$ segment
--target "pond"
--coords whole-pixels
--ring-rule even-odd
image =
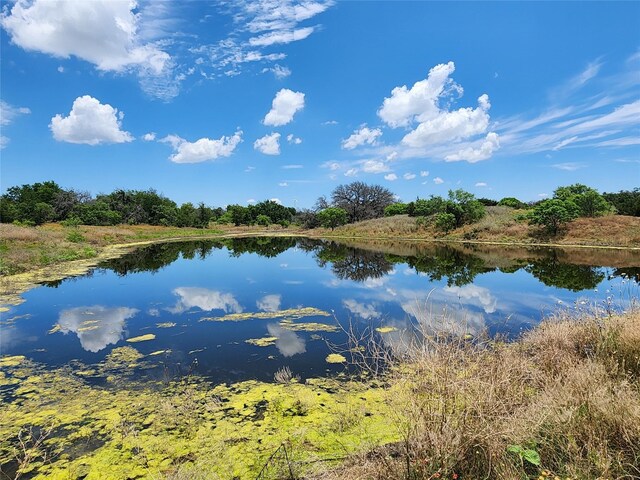
[[[103,383],[107,374],[96,366],[118,347],[132,346],[145,357],[132,373],[139,378],[164,379],[196,374],[216,383],[254,379],[272,382],[275,372],[285,366],[302,379],[336,374],[344,370],[344,363],[327,363],[328,355],[348,342],[345,331],[369,329],[391,344],[403,343],[408,331],[418,326],[422,333],[502,334],[512,339],[558,309],[621,308],[637,294],[640,260],[638,251],[578,250],[391,242],[349,243],[286,237],[254,238],[156,244],[104,263],[86,275],[43,285],[24,294],[25,302],[1,314],[0,354],[20,355],[51,368],[69,365],[90,382]]]

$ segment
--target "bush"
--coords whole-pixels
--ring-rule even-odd
[[[503,206],[510,207],[516,209],[524,209],[528,208],[528,205],[514,197],[505,197],[498,202],[498,206]]]
[[[66,238],[69,242],[76,243],[80,243],[85,241],[86,240],[84,236],[79,230],[74,229],[74,230],[69,231]]]
[[[406,203],[398,202],[388,206],[384,208],[384,216],[387,217],[398,215],[403,215],[408,213],[408,206]]]
[[[548,232],[554,235],[557,234],[561,227],[565,224],[576,218],[580,215],[580,209],[576,204],[569,200],[550,199],[540,203],[535,206],[528,216],[530,223],[538,225],[544,226]]]
[[[438,213],[435,218],[435,226],[440,230],[446,232],[453,230],[456,226],[456,218],[454,214],[450,213]]]
[[[257,216],[256,220],[256,224],[262,226],[268,226],[272,223],[271,219],[267,216],[262,214]]]
[[[328,228],[334,229],[335,227],[343,225],[347,223],[347,213],[344,209],[335,207],[330,207],[318,212],[317,216],[320,223],[323,227]]]

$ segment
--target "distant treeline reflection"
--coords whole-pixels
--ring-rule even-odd
[[[488,260],[450,245],[434,244],[417,255],[400,255],[380,252],[331,241],[289,237],[250,237],[226,239],[157,244],[139,249],[120,258],[105,262],[99,266],[112,270],[122,276],[132,273],[147,271],[155,272],[181,258],[187,259],[206,258],[212,251],[226,248],[231,256],[236,257],[246,254],[257,254],[271,259],[294,247],[313,255],[320,268],[330,268],[338,279],[360,282],[380,278],[391,273],[397,264],[404,264],[433,281],[445,280],[448,286],[461,286],[472,283],[478,275],[494,271],[513,273],[520,270],[526,271],[546,285],[576,291],[593,289],[607,277],[627,276],[640,281],[640,268],[634,267],[606,269],[599,266],[578,265],[562,261],[559,252],[553,249],[546,249],[542,254],[538,251],[535,258],[526,258],[514,260],[501,261],[499,267]]]

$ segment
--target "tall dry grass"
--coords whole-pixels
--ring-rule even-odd
[[[324,480],[343,479],[508,479],[549,478],[596,479],[623,479],[640,478],[640,311],[636,310],[618,315],[584,314],[578,319],[559,313],[513,343],[485,340],[468,341],[461,337],[426,337],[397,353],[378,344],[377,357],[392,367],[386,379],[390,386],[389,400],[397,413],[394,421],[403,441],[351,459],[346,465],[322,475]]]

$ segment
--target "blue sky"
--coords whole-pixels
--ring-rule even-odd
[[[21,0],[1,3],[1,187],[52,179],[62,186],[98,193],[117,189],[155,189],[179,202],[203,201],[214,206],[274,199],[299,207],[311,207],[318,196],[330,193],[337,185],[357,180],[385,185],[403,200],[446,194],[448,189],[463,188],[481,197],[538,200],[562,185],[580,182],[608,192],[640,186],[640,2],[355,2],[266,0],[250,2],[85,1]]]

